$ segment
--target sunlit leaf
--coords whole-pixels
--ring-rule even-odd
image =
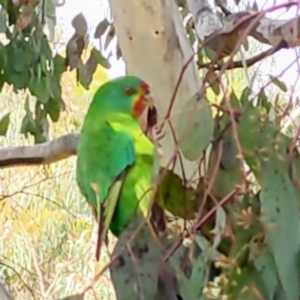
[[[0,136],[5,136],[7,132],[9,126],[10,120],[10,113],[5,114],[3,117],[0,118]]]
[[[251,93],[251,91],[247,86],[242,92],[240,99],[241,104],[244,108],[249,102],[249,98]]]
[[[286,91],[288,90],[286,84],[282,81],[277,78],[277,77],[270,75],[269,76],[270,78],[273,84],[274,84],[280,89],[284,92],[288,92]]]
[[[242,45],[243,45],[246,51],[250,50],[249,49],[249,43],[248,38],[245,38]]]

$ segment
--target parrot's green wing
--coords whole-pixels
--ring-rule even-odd
[[[134,146],[134,140],[130,134],[122,131],[115,130],[108,121],[101,126],[101,130],[97,127],[97,135],[95,136],[89,132],[83,129],[79,138],[77,168],[77,180],[79,188],[89,204],[95,209],[96,218],[99,222],[99,232],[96,255],[97,261],[99,259],[101,244],[105,238],[112,218],[123,182],[124,173],[127,167],[133,164],[136,158]]]

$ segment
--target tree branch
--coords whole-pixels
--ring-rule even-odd
[[[272,55],[277,52],[283,48],[285,46],[280,44],[277,46],[262,52],[246,60],[245,63],[248,67],[252,66],[256,63]],[[207,63],[202,63],[198,62],[197,64],[199,69],[206,68],[212,70],[219,70],[223,69],[226,63],[222,63],[212,64],[211,62]],[[233,61],[230,65],[226,67],[227,70],[239,68],[243,68],[244,66],[243,62],[241,61]]]
[[[251,36],[260,42],[266,44],[276,47],[280,44],[284,48],[292,48],[300,45],[300,40],[298,33],[300,30],[300,15],[290,20],[276,20],[265,17],[266,14],[281,8],[290,7],[299,3],[297,2],[291,2],[273,7],[259,12],[249,11],[233,13],[221,19],[214,14],[207,0],[187,0],[189,9],[193,17],[195,30],[200,40],[205,43],[205,46],[218,53],[216,59],[231,55],[243,33],[247,31],[245,36]]]
[[[56,162],[67,158],[73,155],[76,155],[76,152],[78,136],[77,134],[67,134],[48,142],[34,145],[30,146],[10,147],[6,147],[0,148],[0,168],[24,165],[33,165],[48,164]]]

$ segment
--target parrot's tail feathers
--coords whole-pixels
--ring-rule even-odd
[[[97,245],[96,252],[96,260],[99,261],[100,256],[100,252],[103,241],[105,241],[107,236],[107,234],[116,206],[124,180],[125,172],[122,172],[116,179],[115,181],[110,188],[107,196],[105,201],[101,203],[99,200],[100,206],[100,210],[99,208],[100,214],[98,221],[99,219],[99,225]]]
[[[106,241],[109,225],[110,221],[107,225],[106,220],[106,215],[105,204],[101,204],[100,207],[100,214],[99,219],[98,232],[96,250],[96,260],[99,261],[100,257],[102,244]]]
[[[98,233],[96,249],[96,261],[99,261],[100,257],[102,244],[103,240],[102,236],[103,234],[103,226],[100,221],[98,228]]]

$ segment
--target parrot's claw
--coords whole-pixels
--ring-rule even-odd
[[[162,127],[159,127],[155,125],[149,130],[147,136],[148,134],[149,139],[155,144],[156,148],[157,151],[160,157],[164,156],[163,155],[162,147],[160,143],[160,141],[164,138],[165,134],[165,132]]]
[[[159,142],[161,140],[165,137],[165,132],[163,128],[162,127],[154,126],[150,129],[149,136],[149,138],[156,144],[160,145]]]
[[[156,130],[156,137],[158,141],[162,140],[165,136],[166,132],[165,134],[165,131],[163,127],[158,127],[156,128],[155,126],[154,130]]]

